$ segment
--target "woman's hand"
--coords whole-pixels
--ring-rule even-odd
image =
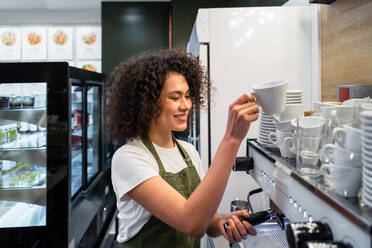
[[[258,119],[259,113],[259,106],[255,102],[255,97],[251,94],[244,94],[232,103],[229,107],[228,118],[225,136],[229,138],[232,138],[240,142],[246,135],[250,127],[250,123]]]
[[[249,218],[249,215],[248,210],[239,210],[220,217],[220,219],[218,223],[218,227],[221,233],[229,242],[230,243],[240,242],[242,238],[244,239],[246,238],[248,234],[253,236],[256,235],[256,231],[254,227],[249,223],[246,221],[240,221],[239,216]],[[224,224],[226,221],[229,225],[226,229],[226,233],[225,231]]]

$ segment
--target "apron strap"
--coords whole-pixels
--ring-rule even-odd
[[[155,149],[152,142],[148,136],[147,137],[141,138],[144,144],[152,154],[157,162],[159,167],[159,172],[165,172],[164,166],[163,165],[158,154]],[[178,142],[174,136],[172,136],[174,142],[177,146],[188,167],[193,167],[193,164],[191,158],[187,152],[184,147],[183,148],[179,142]]]
[[[174,136],[171,137],[173,137],[173,141],[175,142],[179,149],[188,167],[193,167],[193,164],[191,158],[184,147],[181,146]]]
[[[161,175],[166,172],[165,171],[164,167],[157,152],[156,152],[155,148],[152,143],[152,142],[148,136],[146,137],[141,138],[143,143],[152,154],[157,162],[159,169],[159,174]]]

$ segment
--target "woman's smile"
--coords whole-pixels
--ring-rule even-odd
[[[179,121],[183,122],[187,122],[188,117],[186,113],[182,114],[175,115],[175,118]]]

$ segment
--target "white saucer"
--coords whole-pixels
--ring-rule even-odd
[[[259,127],[259,128],[267,131],[274,131],[275,133],[276,129],[275,125],[269,125],[261,124],[260,122]]]
[[[363,137],[363,134],[362,137],[362,147],[365,146],[372,146],[372,139],[366,138],[368,137]]]
[[[295,94],[302,93],[303,95],[304,91],[305,90],[301,90],[297,89],[299,90],[287,90],[287,94]]]
[[[362,194],[362,199],[364,203],[370,207],[372,207],[372,197],[370,197],[364,194],[364,191]]]
[[[257,139],[258,142],[265,147],[267,147],[274,148],[275,146],[270,143],[263,141],[259,139]]]

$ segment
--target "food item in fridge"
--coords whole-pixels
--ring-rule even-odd
[[[40,43],[41,41],[41,36],[38,34],[34,32],[30,32],[27,37],[28,39],[29,44],[32,45],[36,45]]]
[[[33,108],[34,106],[34,100],[35,100],[34,96],[23,96],[23,107],[26,108]]]
[[[9,107],[10,97],[4,96],[0,96],[0,109],[8,109]]]
[[[91,64],[86,64],[82,66],[82,70],[83,69],[91,71],[96,72],[96,68]]]
[[[16,37],[15,33],[8,31],[10,32],[4,32],[1,37],[2,43],[6,46],[10,46],[14,45],[16,41]]]
[[[14,170],[17,169],[16,165],[18,164],[14,161],[6,160],[2,160],[1,163],[2,167],[1,165],[1,171],[2,175],[7,174],[5,173],[9,173]]]
[[[96,38],[97,38],[95,33],[93,32],[90,33],[82,36],[82,38],[83,42],[89,45],[93,44],[96,40]]]
[[[23,98],[22,96],[16,95],[14,96],[12,96],[10,102],[10,107],[13,108],[22,108]]]
[[[27,163],[10,161],[3,160],[3,166],[5,161],[8,165],[11,162],[12,165],[11,169],[5,170],[2,169],[2,177],[0,182],[0,186],[1,188],[10,187],[29,187],[33,186],[36,180],[40,175],[41,174],[37,173],[42,171],[39,166],[33,165]]]
[[[62,31],[57,31],[53,36],[53,40],[56,44],[61,46],[65,44],[67,42],[68,38],[67,34],[66,34]]]
[[[74,118],[75,119],[73,129],[76,130],[80,130],[82,126],[82,110],[78,109],[75,109],[72,113],[72,118]]]
[[[14,187],[28,187],[32,186],[37,176],[37,172],[23,171],[17,175],[13,176],[10,181],[9,186]]]
[[[0,126],[0,145],[5,144],[7,141],[7,129],[5,125],[4,126]]]

